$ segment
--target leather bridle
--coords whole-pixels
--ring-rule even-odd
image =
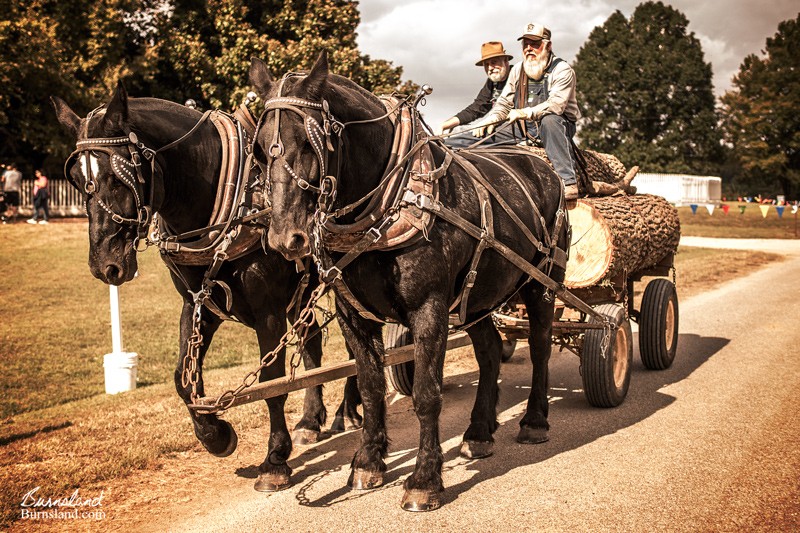
[[[259,132],[270,111],[274,111],[274,131],[272,141],[266,152],[268,158],[265,176],[268,186],[271,182],[271,172],[274,164],[279,163],[286,171],[299,188],[317,193],[318,197],[317,203],[320,211],[325,212],[332,206],[336,196],[337,186],[336,176],[327,174],[329,158],[329,153],[334,151],[334,135],[339,146],[344,124],[336,120],[331,113],[328,102],[324,100],[317,102],[298,97],[281,95],[285,81],[290,77],[301,76],[295,73],[289,73],[281,79],[277,96],[265,102],[265,107],[257,126],[253,141],[256,145]],[[303,122],[307,138],[313,149],[319,165],[319,185],[314,185],[310,178],[298,175],[285,158],[285,150],[280,134],[281,111],[290,111],[300,116]],[[307,110],[320,111],[322,123],[310,114]]]
[[[147,243],[147,235],[153,218],[156,186],[154,180],[156,175],[164,175],[156,159],[157,154],[175,146],[189,137],[211,115],[208,110],[188,132],[175,141],[155,150],[146,146],[133,131],[128,132],[127,136],[101,138],[89,138],[77,141],[76,148],[66,160],[64,168],[65,177],[77,190],[82,189],[71,175],[71,168],[77,160],[84,158],[85,180],[83,187],[87,209],[89,200],[93,197],[100,207],[109,214],[114,222],[120,225],[134,226],[138,232],[134,246],[138,251],[140,242]],[[114,177],[131,191],[136,205],[136,218],[125,216],[116,211],[112,203],[100,197],[97,182],[98,176],[94,175],[91,163],[91,157],[96,157],[97,152],[107,154]],[[149,195],[145,195],[146,182],[143,170],[143,166],[148,166],[150,178]],[[90,112],[86,119],[87,123],[104,105]],[[128,157],[122,156],[117,152],[120,147],[126,148]],[[144,165],[142,159],[149,162],[149,165]]]

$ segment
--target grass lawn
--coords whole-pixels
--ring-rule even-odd
[[[111,350],[108,288],[89,274],[86,221],[38,226],[19,224],[0,227],[0,391],[0,446],[4,452],[0,455],[0,527],[16,519],[21,496],[33,487],[41,486],[43,494],[66,494],[141,469],[156,468],[161,460],[187,450],[199,449],[187,412],[175,393],[172,378],[177,357],[180,302],[164,266],[153,250],[140,255],[140,277],[120,288],[124,349],[139,353],[139,389],[117,396],[104,395],[102,357]],[[676,260],[680,299],[728,281],[779,257],[753,252],[693,249],[682,249]],[[257,365],[258,351],[254,333],[240,325],[227,322],[216,335],[206,360],[208,392],[219,392],[236,384]],[[266,428],[268,422],[263,402],[235,408],[224,415],[237,428]],[[333,327],[325,352],[327,362],[346,358],[340,334]],[[325,388],[329,414],[341,398],[341,387],[333,383]],[[292,393],[286,406],[290,416],[302,410],[302,392]],[[701,228],[702,215],[680,213],[685,228]],[[764,232],[774,237],[784,234],[783,228],[776,227]],[[714,233],[722,213],[705,225]],[[450,357],[472,358],[469,347]],[[721,225],[730,234],[733,227]],[[740,215],[728,213],[728,220]]]
[[[726,215],[722,209],[718,207],[710,215],[704,205],[698,206],[695,215],[689,206],[678,208],[681,224],[681,235],[726,238],[760,238],[793,239],[800,238],[800,227],[798,220],[798,213],[792,214],[790,207],[786,207],[781,218],[779,217],[774,206],[770,206],[766,217],[762,216],[759,205],[754,203],[745,203],[727,202],[729,209]],[[740,205],[745,208],[743,213],[740,212]]]

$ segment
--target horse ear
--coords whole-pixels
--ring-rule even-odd
[[[80,119],[64,101],[58,97],[54,96],[51,96],[51,102],[54,108],[58,121],[70,132],[74,139],[77,139],[79,134]]]
[[[117,86],[115,93],[107,107],[104,119],[107,122],[120,127],[128,121],[128,97],[127,92],[121,80],[119,80]]]
[[[268,93],[271,88],[273,80],[269,73],[268,67],[264,61],[257,57],[252,57],[249,73],[249,78],[251,83],[260,97],[263,99]]]
[[[323,49],[307,77],[302,82],[303,86],[308,93],[309,97],[317,99],[321,97],[329,72],[327,56],[327,52]]]

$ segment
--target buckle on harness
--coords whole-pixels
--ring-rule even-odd
[[[342,273],[341,269],[334,265],[331,268],[321,271],[321,277],[324,283],[328,284],[334,281],[340,277]]]
[[[382,234],[381,229],[375,227],[371,227],[366,233],[372,237],[372,242],[374,243],[378,241],[382,236]]]

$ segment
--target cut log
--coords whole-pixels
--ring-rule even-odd
[[[648,194],[630,195],[619,195],[579,199],[575,202],[570,202],[569,217],[572,228],[572,238],[566,272],[565,285],[569,288],[584,288],[596,285],[625,273],[631,274],[656,265],[667,256],[676,252],[680,237],[680,225],[677,210],[662,197]]]
[[[579,150],[578,159],[576,169],[578,173],[579,189],[585,194],[591,196],[603,196],[612,194],[614,191],[621,190],[631,195],[636,193],[636,188],[630,185],[631,181],[638,171],[638,167],[632,167],[629,171],[615,155],[602,153],[591,150]],[[538,147],[526,147],[530,152],[544,160],[553,168],[552,164],[546,154],[544,148]],[[612,187],[606,187],[602,184],[612,185]]]

